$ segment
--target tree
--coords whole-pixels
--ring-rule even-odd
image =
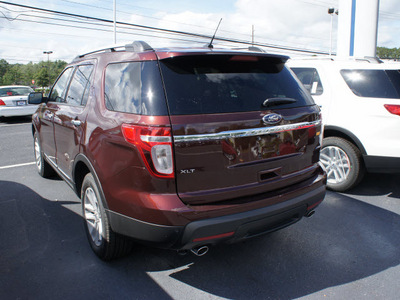
[[[400,48],[391,48],[381,47],[377,47],[377,56],[382,59],[400,59]]]
[[[18,64],[14,64],[16,65],[11,65],[3,76],[2,80],[2,84],[5,85],[16,85],[23,84],[22,79],[22,73],[20,69],[20,65]]]
[[[41,87],[45,87],[49,85],[49,76],[47,68],[44,67],[40,69],[38,73],[37,72],[35,76],[36,80],[36,84]]]
[[[64,61],[59,60],[52,62],[54,61],[42,61],[38,63],[34,63],[30,62],[24,65],[22,64],[9,64],[5,59],[0,59],[0,85],[9,85],[16,84],[20,85],[37,86],[43,86],[47,87],[48,85],[53,83],[64,68],[68,64]],[[32,84],[32,80],[34,80],[36,84]]]
[[[7,61],[3,59],[1,59],[0,62],[0,84],[3,84],[3,76],[6,74],[9,67],[9,65]]]

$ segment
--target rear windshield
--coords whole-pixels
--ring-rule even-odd
[[[203,55],[201,56],[181,56],[162,60],[160,64],[165,86],[169,108],[172,115],[196,114],[205,114],[239,112],[266,110],[262,103],[269,98],[293,98],[297,102],[281,104],[279,108],[299,107],[314,104],[312,99],[293,77],[280,59],[272,57],[242,56],[228,55]]]
[[[348,86],[352,91],[356,95],[360,97],[385,98],[400,99],[400,74],[399,70],[367,70],[363,69],[357,70],[343,69],[345,70],[341,70],[341,74]]]
[[[1,97],[12,96],[25,96],[34,91],[32,89],[28,87],[9,87],[7,88],[0,88],[0,95]]]

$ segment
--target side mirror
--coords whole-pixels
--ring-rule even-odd
[[[44,98],[42,93],[40,92],[33,92],[28,95],[28,103],[31,104],[39,104],[44,102],[45,98]]]

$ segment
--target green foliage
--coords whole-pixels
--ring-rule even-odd
[[[53,83],[64,68],[68,64],[64,61],[57,60],[53,62],[42,61],[38,63],[34,63],[30,62],[24,65],[22,64],[9,64],[5,59],[0,59],[0,85],[23,85],[39,87],[47,87]],[[32,80],[36,81],[32,84]]]
[[[36,84],[42,87],[50,85],[49,73],[47,68],[41,68],[38,73],[36,78],[37,78]]]
[[[393,48],[377,47],[377,56],[382,59],[400,59],[400,48]]]

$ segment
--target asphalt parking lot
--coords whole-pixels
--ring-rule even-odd
[[[129,257],[108,263],[102,262],[92,253],[83,230],[79,199],[60,178],[44,179],[37,174],[33,156],[31,128],[29,118],[0,119],[0,299],[225,299],[360,299],[400,299],[400,175],[368,174],[361,184],[349,193],[343,194],[328,192],[327,197],[312,218],[304,219],[292,226],[260,238],[233,245],[223,245],[212,248],[208,254],[202,257],[191,255],[181,256],[174,252],[138,246]]]

